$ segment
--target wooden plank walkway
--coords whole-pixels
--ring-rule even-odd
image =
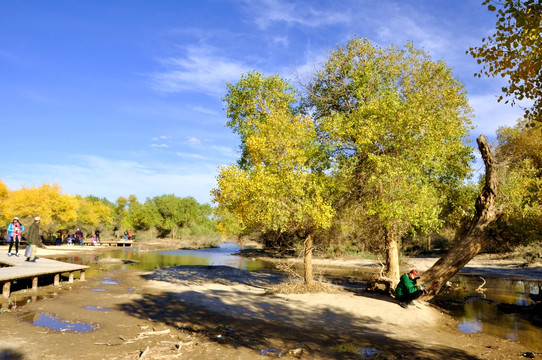
[[[54,285],[58,286],[60,282],[60,274],[65,273],[69,273],[69,282],[72,283],[74,279],[74,273],[80,271],[80,280],[85,282],[85,271],[90,266],[79,265],[62,262],[44,258],[38,257],[35,262],[27,262],[22,251],[19,257],[14,256],[9,256],[5,253],[0,253],[0,262],[4,267],[0,267],[0,284],[3,283],[2,294],[3,298],[8,298],[10,294],[11,282],[15,280],[30,278],[32,279],[32,290],[37,292],[38,284],[38,280],[40,276],[47,276],[54,275]]]
[[[135,241],[131,240],[120,240],[114,239],[116,240],[102,240],[99,245],[105,246],[105,245],[109,246],[113,246],[115,245],[119,247],[131,247]],[[94,245],[91,239],[84,239],[84,245],[87,246],[94,246]],[[55,242],[51,242],[47,244],[44,244],[50,246],[55,246]],[[79,243],[75,244],[74,242],[73,246],[80,246],[80,244]],[[61,244],[66,245],[64,241],[63,243]]]

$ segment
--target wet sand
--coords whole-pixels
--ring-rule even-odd
[[[406,359],[514,359],[531,350],[512,341],[481,334],[465,334],[458,331],[456,321],[432,305],[422,302],[404,310],[391,298],[354,291],[339,291],[335,293],[266,295],[265,290],[280,280],[279,276],[266,273],[251,273],[227,267],[175,267],[149,272],[133,270],[109,270],[104,264],[104,274],[81,283],[68,284],[62,281],[60,289],[40,288],[38,296],[57,292],[56,296],[34,302],[0,315],[0,359],[246,359],[265,358],[279,354],[285,359],[357,359],[362,358],[395,359],[401,356]],[[27,320],[40,313],[51,314],[67,321],[94,324],[98,329],[88,332],[54,331],[46,327],[35,326]],[[40,256],[50,256],[72,252],[102,251],[91,247],[53,248]],[[361,267],[366,261],[352,260],[339,261],[317,260],[330,266],[348,266]],[[422,262],[403,264],[424,269]],[[378,265],[373,262],[367,265],[377,269]],[[434,259],[424,261],[426,267]],[[511,265],[502,263],[503,270]]]

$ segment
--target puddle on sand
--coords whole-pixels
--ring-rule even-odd
[[[94,306],[83,306],[84,309],[94,310],[95,311],[99,311],[110,312],[111,310],[112,309],[102,307]]]
[[[330,349],[338,352],[347,353],[352,353],[360,356],[363,358],[369,358],[374,357],[378,354],[378,350],[374,348],[366,348],[357,346],[353,344],[341,344],[330,347]]]
[[[93,288],[92,291],[99,292],[103,292],[107,291],[105,289],[97,288]]]
[[[119,282],[114,280],[110,278],[108,278],[104,280],[101,283],[101,285],[116,285],[120,284]]]
[[[48,314],[44,313],[40,313],[30,312],[20,316],[21,320],[31,323],[36,326],[45,327],[55,331],[66,332],[64,331],[77,332],[87,332],[92,331],[98,328],[100,326],[87,323],[75,323],[62,320],[55,316]]]
[[[109,285],[118,285],[121,283],[111,278],[107,278],[101,281],[98,281],[94,282],[91,284],[92,286]]]
[[[461,332],[466,333],[472,334],[480,332],[482,332],[483,328],[483,325],[481,321],[475,319],[475,320],[470,321],[466,320],[462,320],[464,321],[458,325],[458,328]]]

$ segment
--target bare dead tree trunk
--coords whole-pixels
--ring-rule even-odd
[[[477,140],[478,146],[480,151],[486,168],[485,183],[483,190],[476,200],[474,217],[469,228],[457,244],[434,264],[432,267],[423,274],[421,279],[425,284],[428,291],[429,295],[434,295],[441,289],[443,285],[459,271],[487,245],[488,240],[484,233],[487,226],[499,217],[501,209],[496,207],[495,203],[497,186],[497,176],[494,162],[494,158],[484,136],[480,135]]]
[[[305,284],[309,285],[313,283],[314,279],[313,276],[312,257],[312,253],[314,245],[314,241],[313,234],[309,233],[304,242],[304,274]]]

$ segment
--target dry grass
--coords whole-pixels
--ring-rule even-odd
[[[278,264],[276,268],[287,275],[287,279],[284,281],[267,289],[266,294],[270,295],[277,294],[292,294],[315,293],[319,292],[330,293],[336,293],[340,292],[340,289],[334,285],[330,283],[319,274],[318,279],[310,284],[305,283],[304,278],[298,274],[292,265],[286,264]]]

